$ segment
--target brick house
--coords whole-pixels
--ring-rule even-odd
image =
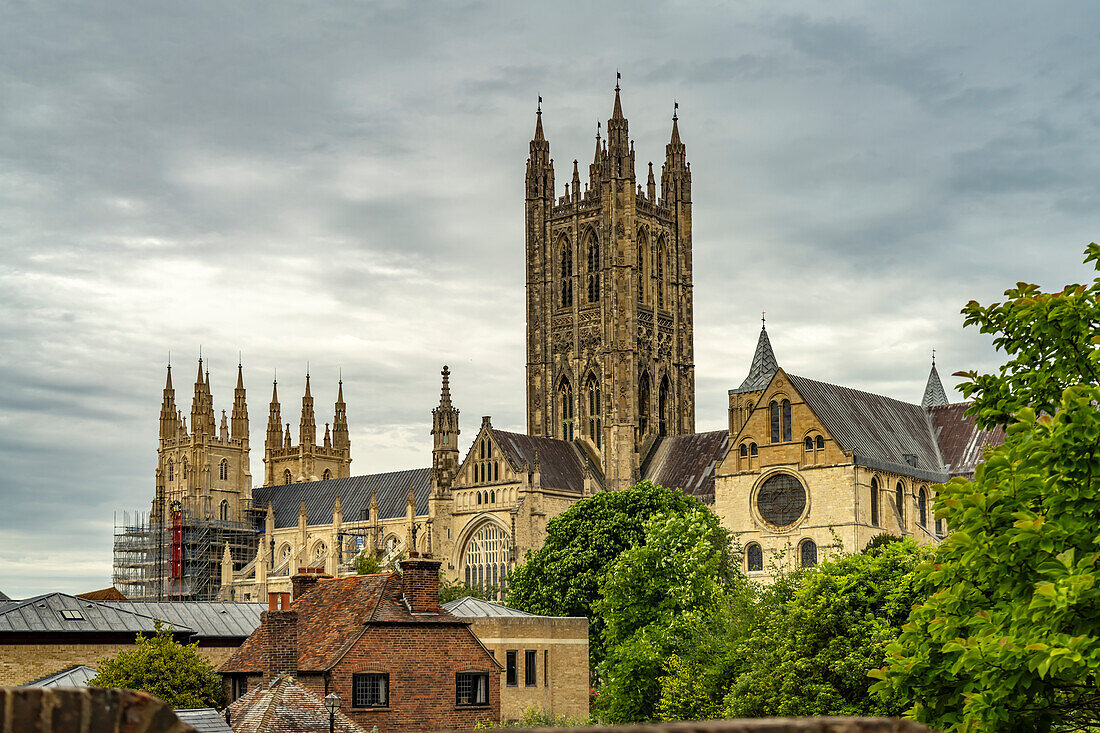
[[[381,731],[472,729],[479,722],[500,720],[500,666],[472,632],[468,624],[441,608],[438,602],[439,561],[416,557],[401,563],[401,572],[324,579],[317,572],[294,575],[294,604],[289,604],[289,594],[270,594],[269,609],[261,615],[261,625],[221,668],[231,700],[283,673],[292,675],[298,684],[321,697],[333,692],[340,696],[342,713],[368,731],[375,726]]]

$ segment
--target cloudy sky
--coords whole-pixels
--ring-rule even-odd
[[[523,430],[523,175],[537,95],[562,184],[572,159],[590,160],[596,120],[609,117],[616,69],[623,71],[623,103],[640,162],[662,159],[674,98],[693,171],[698,428],[723,427],[726,390],[744,377],[764,309],[779,362],[796,373],[918,401],[934,347],[944,374],[998,363],[987,337],[962,328],[958,309],[971,298],[989,302],[1018,279],[1053,287],[1089,278],[1080,252],[1100,234],[1100,9],[1083,3],[939,2],[538,3],[265,2],[5,3],[0,7],[0,589],[15,598],[52,589],[79,592],[109,585],[112,525],[123,510],[147,509],[153,493],[158,410],[169,351],[185,412],[200,345],[210,364],[216,409],[230,408],[238,352],[243,353],[254,446],[261,445],[271,380],[278,368],[285,419],[295,423],[307,361],[322,422],[330,419],[338,372],[343,371],[357,473],[428,465],[430,417],[442,362],[449,363],[468,439],[484,414],[500,427]],[[262,477],[262,449],[252,451],[253,474]]]

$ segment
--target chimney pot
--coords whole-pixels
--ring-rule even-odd
[[[439,571],[442,563],[438,560],[416,557],[412,557],[401,562],[401,572],[402,592],[409,606],[414,613],[439,613]]]

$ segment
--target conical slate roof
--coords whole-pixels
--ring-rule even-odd
[[[765,389],[778,369],[778,364],[773,352],[766,329],[762,327],[748,376],[734,392],[751,392]]]
[[[920,405],[925,408],[947,405],[948,401],[945,390],[941,381],[934,361],[933,361],[923,398]]]

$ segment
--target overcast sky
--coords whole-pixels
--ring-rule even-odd
[[[147,510],[153,494],[158,411],[169,351],[176,369],[177,402],[188,413],[198,350],[208,357],[216,409],[230,408],[238,354],[242,351],[252,424],[252,475],[262,478],[262,441],[273,373],[278,368],[284,419],[296,425],[307,361],[312,372],[319,424],[330,420],[339,369],[345,380],[355,473],[425,466],[430,462],[430,410],[438,399],[439,368],[449,362],[467,446],[483,414],[503,429],[524,430],[523,178],[537,95],[544,96],[544,125],[563,186],[574,158],[590,161],[596,120],[610,117],[616,68],[623,72],[623,102],[640,163],[662,160],[675,98],[693,175],[698,429],[723,428],[727,390],[745,377],[764,309],[778,361],[795,373],[919,402],[934,347],[949,390],[954,371],[998,364],[988,338],[961,326],[960,307],[971,298],[988,303],[1018,279],[1053,287],[1089,279],[1081,250],[1100,235],[1100,8],[1085,3],[943,2],[538,3],[264,2],[4,3],[0,8],[0,590],[15,598],[50,590],[81,592],[110,585],[112,523],[122,510]]]

